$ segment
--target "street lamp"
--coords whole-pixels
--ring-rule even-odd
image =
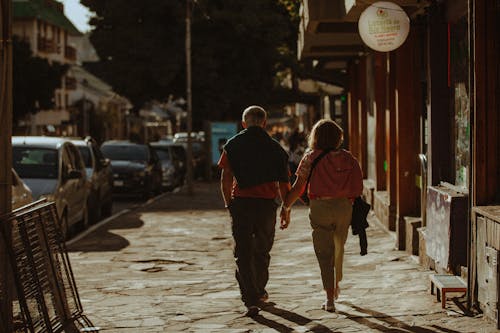
[[[188,194],[193,195],[193,165],[192,142],[191,131],[192,133],[192,102],[191,79],[191,23],[192,7],[191,0],[186,0],[186,34],[185,39],[186,61],[186,86],[187,108],[187,178],[186,176],[187,184],[187,188]]]
[[[11,140],[12,130],[12,25],[12,0],[0,0],[0,123],[2,127],[0,135],[0,215],[11,212],[12,156]],[[12,315],[13,283],[11,279],[9,264],[7,258],[6,248],[0,239],[0,293],[2,293],[0,300],[0,323],[4,331],[9,332],[13,331],[12,326]],[[7,238],[10,234],[10,230],[6,230]]]

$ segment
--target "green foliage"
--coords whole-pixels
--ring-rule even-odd
[[[153,98],[165,98],[179,88],[175,79],[181,71],[184,61],[184,10],[180,1],[176,0],[146,0],[142,1],[104,0],[81,0],[83,4],[96,14],[89,22],[94,27],[90,39],[102,62],[85,65],[89,70],[112,85],[115,91],[131,99],[134,105],[139,107],[145,102]]]
[[[194,9],[195,18],[193,26],[193,111],[195,118],[202,118],[203,113],[212,119],[240,119],[242,109],[247,105],[256,104],[267,106],[271,103],[276,86],[275,79],[277,73],[291,66],[296,58],[295,54],[297,33],[286,7],[278,1],[262,0],[241,0],[223,1],[207,0]]]
[[[273,100],[273,90],[276,86],[276,74],[296,65],[296,49],[298,9],[299,0],[199,0],[194,3],[192,25],[192,70],[193,120],[195,127],[200,127],[203,120],[222,120],[239,119],[242,108],[250,104],[261,104],[265,106]],[[150,99],[165,99],[170,94],[185,97],[186,86],[185,55],[185,30],[186,0],[159,0],[127,1],[124,11],[124,0],[80,0],[96,14],[90,23],[94,26],[91,36],[91,41],[97,50],[101,62],[88,68],[108,82],[121,94],[130,98],[137,108]]]
[[[61,86],[61,79],[67,70],[67,66],[56,63],[50,64],[47,60],[37,57],[33,57],[29,44],[14,37],[13,44],[13,117],[15,121],[20,119],[29,113],[33,113],[39,110],[52,108],[54,104],[54,93],[57,88]]]

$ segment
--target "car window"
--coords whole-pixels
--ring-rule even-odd
[[[58,176],[58,151],[54,149],[31,147],[13,147],[13,167],[21,178],[35,178],[56,179]]]
[[[71,144],[67,144],[66,147],[68,151],[70,157],[72,168],[75,170],[81,170],[83,169],[82,164],[83,166],[83,162],[80,154],[78,150],[75,146]]]
[[[78,150],[79,150],[84,163],[85,167],[90,168],[92,167],[92,161],[91,152],[88,146],[78,146]]]
[[[62,159],[61,166],[61,171],[62,177],[61,177],[63,180],[67,178],[70,169],[71,170],[73,168],[71,164],[72,164],[71,160],[66,149],[62,149],[62,156],[61,161]]]
[[[111,160],[115,160],[136,161],[145,162],[149,161],[149,154],[147,146],[139,145],[103,145],[101,148],[103,155]]]

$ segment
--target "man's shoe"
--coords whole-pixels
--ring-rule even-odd
[[[266,291],[259,299],[260,302],[262,302],[266,303],[269,299],[269,295]]]
[[[246,310],[245,316],[249,317],[253,317],[259,314],[259,308],[256,306],[252,305],[247,307],[247,312]]]

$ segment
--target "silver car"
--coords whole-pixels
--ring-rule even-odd
[[[107,217],[112,214],[113,200],[113,176],[110,161],[104,157],[96,141],[89,136],[84,139],[71,141],[79,150],[85,165],[87,177],[90,182],[89,207],[89,214],[90,222],[94,223],[98,221],[103,217]]]
[[[67,138],[32,136],[12,137],[13,161],[13,167],[21,178],[31,190],[34,201],[44,197],[49,201],[55,201],[63,235],[67,240],[77,226],[85,229],[88,225],[88,206],[87,202],[89,190],[89,184],[86,176],[85,167],[78,149]]]
[[[33,202],[32,193],[28,187],[17,174],[13,168],[12,171],[12,210],[14,210],[29,204]]]

